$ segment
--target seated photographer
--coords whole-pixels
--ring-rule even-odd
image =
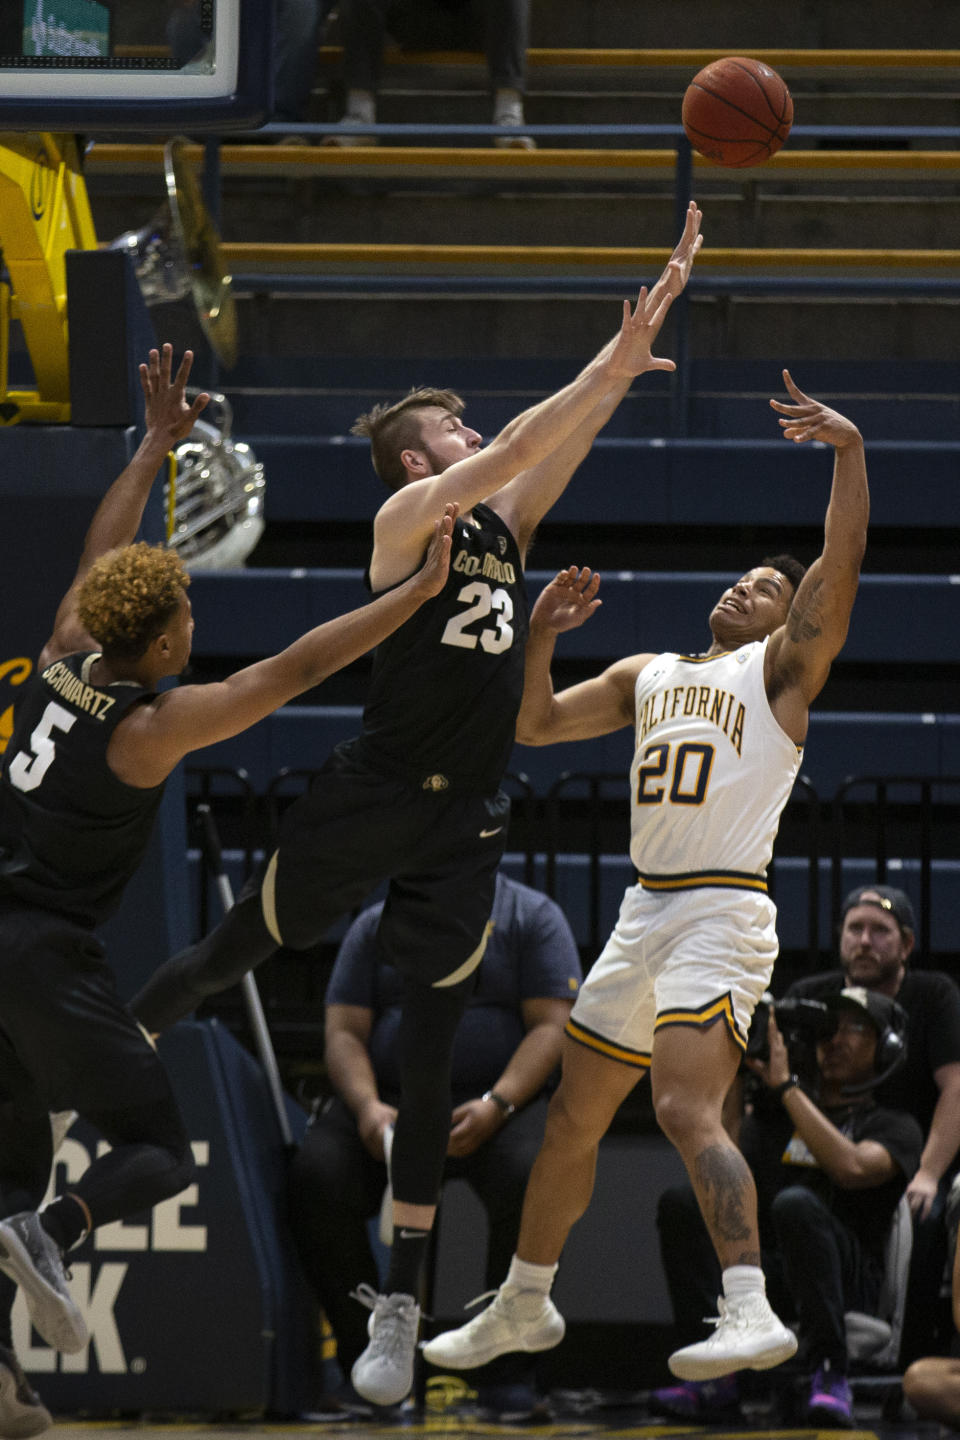
[[[904,1366],[918,1356],[946,1348],[952,1328],[947,1300],[935,1303],[947,1268],[947,1237],[942,1213],[960,1149],[960,989],[951,977],[939,971],[915,967],[916,919],[911,901],[903,890],[887,885],[861,885],[849,893],[843,903],[838,944],[840,967],[796,982],[786,991],[786,998],[821,998],[853,984],[894,998],[907,1014],[907,1060],[876,1092],[879,1104],[911,1112],[919,1123],[925,1140],[916,1173],[908,1177],[907,1195],[914,1217],[914,1241],[901,1359]]]
[[[904,1014],[891,998],[855,986],[804,1008],[798,1028],[796,1007],[787,1006],[790,1048],[776,1022],[777,1003],[758,1006],[745,1063],[761,1083],[763,1100],[747,1109],[739,1141],[757,1182],[763,1262],[772,1303],[779,1314],[796,1317],[804,1372],[808,1377],[807,1420],[846,1428],[853,1423],[844,1326],[845,1311],[875,1309],[883,1276],[884,1247],[894,1212],[919,1159],[923,1136],[913,1116],[878,1106],[872,1093],[876,1079],[903,1051]],[[690,1187],[676,1187],[661,1194],[657,1215],[661,1254],[681,1345],[700,1339],[717,1289],[716,1261]],[[738,1378],[733,1374],[718,1380],[685,1383],[652,1392],[651,1404],[658,1412],[698,1419],[732,1418],[739,1401]],[[796,1073],[798,1058],[808,1055],[814,1045],[813,1076],[801,1083]]]

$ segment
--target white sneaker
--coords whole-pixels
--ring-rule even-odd
[[[57,1244],[44,1228],[37,1212],[21,1212],[0,1222],[0,1269],[18,1284],[23,1291],[32,1323],[39,1334],[54,1349],[68,1353],[78,1353],[88,1342],[88,1330],[82,1315],[69,1292],[63,1258]]]
[[[719,1298],[718,1302],[719,1316],[710,1322],[718,1327],[709,1338],[676,1351],[669,1358],[668,1365],[672,1374],[681,1379],[697,1381],[715,1379],[743,1368],[762,1370],[774,1367],[793,1356],[797,1349],[797,1337],[777,1318],[764,1294],[757,1292],[734,1299]]]
[[[355,1390],[362,1398],[376,1405],[387,1406],[400,1403],[411,1392],[421,1310],[411,1295],[399,1293],[388,1295],[377,1294],[368,1284],[360,1284],[352,1295],[373,1310],[367,1325],[370,1343],[354,1363],[351,1373],[351,1380]]]
[[[514,134],[497,135],[494,139],[494,147],[504,149],[518,149],[530,151],[536,149],[536,143],[532,136],[520,133]],[[522,110],[518,110],[514,113],[499,114],[495,118],[494,123],[507,127],[516,127],[525,124]]]
[[[424,1356],[431,1364],[456,1370],[476,1368],[502,1354],[514,1351],[535,1352],[547,1350],[559,1344],[565,1334],[565,1323],[549,1296],[537,1291],[528,1291],[500,1286],[491,1305],[462,1327],[440,1334],[422,1346]]]

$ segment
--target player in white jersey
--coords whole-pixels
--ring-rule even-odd
[[[771,400],[787,440],[818,440],[834,447],[835,459],[822,553],[807,571],[789,556],[779,556],[752,569],[723,594],[709,617],[712,642],[704,656],[640,653],[617,662],[597,677],[555,694],[550,671],[557,634],[583,624],[597,609],[599,577],[575,566],[561,572],[540,595],[531,617],[518,740],[531,745],[585,739],[634,724],[638,740],[631,772],[633,857],[639,882],[626,892],[614,932],[584,983],[566,1029],[561,1082],[551,1103],[546,1134],[526,1190],[517,1253],[493,1303],[467,1324],[424,1345],[427,1361],[449,1368],[473,1368],[508,1350],[546,1350],[561,1340],[565,1324],[548,1295],[566,1237],[591,1200],[598,1145],[623,1100],[649,1070],[658,1122],[683,1159],[724,1273],[716,1330],[708,1340],[674,1352],[669,1368],[682,1379],[707,1380],[743,1368],[768,1369],[793,1355],[797,1341],[766,1302],[752,1175],[722,1123],[723,1102],[738,1070],[754,1005],[768,983],[777,951],[774,907],[766,892],[766,875],[779,818],[799,767],[810,708],[845,640],[866,542],[869,502],[862,436],[851,421],[801,392],[783,371],[792,404]]]

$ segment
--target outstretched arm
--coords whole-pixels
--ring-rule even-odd
[[[175,377],[171,379],[173,348],[168,342],[160,351],[150,350],[148,363],[138,366],[145,402],[146,432],[134,456],[103,496],[92,519],[74,579],[59,606],[52,635],[41,654],[41,666],[58,657],[95,644],[77,619],[78,592],[91,566],[106,552],[134,542],[155,477],[169,450],[189,434],[210,397],[203,392],[189,405],[184,394],[193,361],[193,351],[186,350]]]
[[[630,388],[633,377],[623,377],[610,385],[597,405],[565,442],[537,465],[520,473],[497,492],[492,506],[514,532],[523,558],[537,526],[563,492],[576,470],[588,453],[597,435],[610,418]],[[672,303],[684,290],[702,242],[700,228],[703,214],[692,200],[686,214],[684,231],[663,272],[647,297],[647,305],[653,314],[659,314],[665,297]],[[674,361],[656,359],[651,356],[650,369],[675,370]],[[614,337],[591,363],[595,366],[603,364],[616,342]],[[657,336],[650,335],[651,345]]]
[[[815,439],[835,447],[832,489],[825,519],[824,545],[821,555],[808,569],[794,597],[784,626],[773,635],[767,649],[765,680],[772,709],[786,732],[799,744],[806,736],[808,707],[824,686],[831,664],[845,642],[866,544],[869,500],[863,440],[857,427],[848,419],[799,390],[786,369],[783,377],[793,404],[771,400],[771,406],[782,414],[779,422],[785,437],[797,443]]]
[[[423,604],[443,588],[449,569],[452,530],[457,507],[448,505],[436,526],[423,566],[408,581],[360,608],[329,621],[306,633],[281,653],[240,670],[222,682],[178,687],[159,694],[153,701],[134,708],[113,734],[108,755],[110,766],[120,779],[144,788],[160,784],[185,754],[242,732],[286,702],[318,684],[383,641]]]
[[[636,655],[615,663],[598,676],[555,694],[550,669],[557,635],[585,623],[602,603],[596,598],[601,576],[574,566],[560,572],[541,593],[532,612],[526,651],[524,689],[517,725],[516,741],[532,746],[600,736],[633,723],[635,679],[652,655]]]
[[[691,203],[680,259],[673,257],[652,291],[642,288],[635,308],[624,300],[620,331],[568,386],[513,419],[488,446],[436,475],[410,482],[386,501],[375,518],[371,579],[378,591],[409,574],[423,551],[438,504],[455,500],[463,513],[497,493],[499,510],[524,548],[536,524],[565,485],[573,469],[636,376],[650,370],[674,370],[674,361],[653,356],[652,349],[673,299],[684,286],[699,245],[700,211]],[[519,494],[499,495],[510,482],[536,469],[539,477],[519,486]],[[562,476],[537,468],[569,444],[560,462]]]

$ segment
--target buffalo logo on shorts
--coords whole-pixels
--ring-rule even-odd
[[[446,776],[438,773],[426,777],[422,783],[422,789],[429,791],[441,791],[449,788],[449,782]]]

